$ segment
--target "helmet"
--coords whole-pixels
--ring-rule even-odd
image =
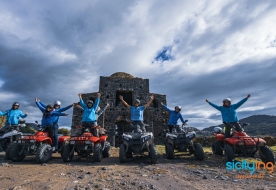
[[[46,107],[46,109],[49,108],[53,109],[53,105],[52,104],[48,104]]]
[[[222,101],[225,106],[225,102],[228,101],[230,106],[231,104],[231,99],[229,98],[227,98]]]
[[[227,98],[222,101],[223,102],[227,101],[231,103],[231,99],[229,98]]]
[[[91,103],[89,104],[94,104],[93,100],[89,100],[88,99],[87,104]]]
[[[175,109],[179,109],[180,112],[181,110],[181,106],[175,106]]]
[[[61,104],[61,102],[59,101],[55,101],[54,103],[54,107],[56,105],[60,106]]]
[[[140,104],[140,100],[139,99],[135,99],[134,101],[134,105],[137,101],[138,104]]]
[[[12,106],[18,106],[19,107],[20,106],[19,102],[14,102]]]

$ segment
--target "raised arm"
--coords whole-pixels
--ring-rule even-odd
[[[150,97],[150,99],[145,106],[145,109],[150,106],[150,105],[154,98],[154,97],[153,93]]]
[[[123,100],[123,96],[120,95],[119,97],[123,104],[129,109],[130,108],[130,104],[129,106],[128,103]]]
[[[243,104],[247,101],[250,96],[250,94],[248,94],[246,98],[243,99],[237,103],[232,105],[235,109],[237,109]]]
[[[20,117],[22,118],[26,118],[28,114],[28,112],[27,112],[24,114],[21,110]]]
[[[99,104],[101,95],[100,93],[97,93],[97,98],[93,106],[94,109],[96,110]]]
[[[68,114],[63,113],[54,111],[50,113],[52,114],[50,115],[55,116],[68,116]]]
[[[2,112],[0,110],[0,116],[4,116],[8,114],[8,111]]]
[[[63,108],[58,109],[59,112],[63,112],[69,109],[73,106],[74,106],[74,102],[73,104]]]
[[[207,99],[206,98],[206,102],[210,104],[211,106],[220,111],[221,111],[221,106],[219,106],[215,104],[214,104]]]
[[[38,102],[40,102],[40,105],[46,109],[47,105],[42,102],[38,99]]]
[[[78,94],[80,101],[80,106],[84,109],[88,108],[87,107],[82,98],[82,94]]]
[[[46,109],[40,104],[40,101],[39,103],[37,98],[35,99],[36,103],[36,104],[40,110],[44,113]]]
[[[107,104],[104,108],[97,113],[98,117],[104,112],[107,108],[108,107],[111,105]]]
[[[161,104],[168,112],[172,112],[174,110],[171,110],[161,102]]]

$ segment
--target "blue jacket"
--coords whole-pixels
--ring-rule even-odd
[[[4,112],[0,112],[0,116],[7,116],[7,120],[5,124],[6,125],[17,125],[19,121],[20,116],[21,118],[25,118],[28,116],[25,114],[20,110],[16,109],[17,110],[9,109],[11,110],[7,110]]]
[[[163,106],[170,114],[170,118],[168,123],[169,125],[171,124],[176,125],[179,118],[181,120],[184,125],[185,122],[183,118],[181,113],[180,112],[176,113],[178,112],[175,112],[175,110],[171,110],[167,107],[164,105]]]
[[[143,121],[143,115],[145,108],[145,106],[133,107],[135,106],[130,106],[131,116],[131,121]]]
[[[73,106],[71,105],[68,106],[63,108],[54,109],[55,112],[59,112],[60,113],[65,111],[71,108]],[[53,116],[53,121],[54,123],[58,123],[59,119],[59,116]],[[46,110],[46,107],[47,105],[40,101],[41,106],[43,106]]]
[[[215,108],[221,112],[223,122],[235,122],[239,121],[236,110],[237,109],[244,103],[247,101],[247,98],[242,99],[240,102],[239,102],[235,104],[230,105],[230,107],[219,106],[210,102],[209,103],[211,106]]]
[[[41,111],[42,111],[43,115],[41,122],[41,126],[44,127],[45,127],[48,125],[54,126],[53,125],[55,117],[56,116],[65,116],[65,114],[63,113],[52,111],[46,118],[45,111],[46,113],[46,108],[43,107],[40,103],[41,102],[36,102],[36,104]]]
[[[83,116],[82,119],[83,122],[96,122],[97,118],[95,113],[100,101],[100,100],[101,99],[97,98],[92,108],[89,109],[87,105],[86,105],[82,99],[80,99],[80,105],[84,110]]]

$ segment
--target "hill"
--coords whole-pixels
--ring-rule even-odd
[[[244,123],[249,123],[250,125],[245,127],[245,130],[247,134],[252,136],[255,135],[262,135],[276,136],[276,116],[268,115],[253,115],[246,118],[241,119],[240,122],[241,126]],[[209,133],[213,132],[214,127],[218,127],[216,126],[209,126],[211,127],[205,128],[202,130],[201,131],[209,134]],[[218,126],[223,128],[225,126],[222,124]]]

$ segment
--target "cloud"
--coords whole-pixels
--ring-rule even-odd
[[[184,118],[189,119],[192,126],[207,127],[221,121],[217,111],[204,102],[206,98],[220,105],[223,98],[229,97],[236,103],[249,93],[253,96],[240,108],[239,113],[240,118],[259,113],[275,114],[275,68],[275,58],[276,26],[273,19],[276,15],[276,3],[269,1],[246,1],[240,2],[232,1],[210,2],[200,1],[196,3],[189,1],[132,1],[120,0],[115,2],[105,1],[83,1],[79,3],[63,1],[38,1],[34,2],[22,1],[0,1],[0,110],[8,109],[14,101],[20,101],[22,110],[31,112],[27,119],[34,120],[41,120],[41,114],[34,103],[34,98],[38,97],[47,104],[59,99],[64,107],[78,100],[77,93],[98,92],[99,76],[108,76],[119,71],[128,72],[134,76],[150,79],[150,91],[167,95],[168,106],[182,105]],[[60,126],[71,126],[71,117],[63,117],[60,122]]]

